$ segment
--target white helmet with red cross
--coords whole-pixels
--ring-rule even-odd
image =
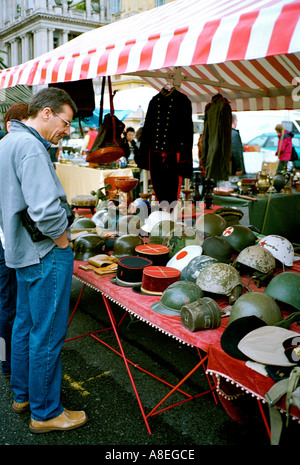
[[[281,236],[277,235],[268,235],[258,241],[258,245],[259,245],[265,248],[270,251],[275,258],[287,266],[293,266],[294,254],[294,249],[292,243],[285,238]]]

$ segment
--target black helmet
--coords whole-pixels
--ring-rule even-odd
[[[101,237],[96,234],[83,234],[74,240],[73,251],[75,260],[83,261],[87,261],[91,257],[103,253],[105,246],[105,242]]]
[[[113,251],[113,255],[118,258],[135,255],[135,247],[144,243],[141,237],[137,235],[129,234],[125,234],[121,236],[120,236],[115,239]]]

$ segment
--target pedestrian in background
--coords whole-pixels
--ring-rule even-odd
[[[10,378],[11,374],[11,340],[12,328],[16,311],[17,285],[16,274],[15,270],[6,266],[5,262],[4,253],[5,242],[3,233],[0,226],[0,337],[5,341],[5,359],[1,361],[2,372],[5,378]],[[5,129],[5,136],[10,130],[11,120],[15,119],[24,122],[28,119],[28,105],[21,103],[15,103],[7,111],[4,117]]]

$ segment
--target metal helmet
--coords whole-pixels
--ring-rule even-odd
[[[236,224],[228,227],[223,231],[222,235],[228,242],[231,246],[234,251],[241,252],[245,248],[252,245],[255,245],[256,239],[255,235],[251,229],[243,225]]]
[[[215,258],[210,257],[206,255],[202,255],[195,257],[186,265],[182,271],[181,278],[189,281],[196,282],[196,280],[202,270],[207,266],[218,262]]]
[[[253,245],[245,248],[241,251],[237,257],[236,261],[247,266],[263,273],[268,273],[271,269],[275,269],[275,260],[272,254],[268,250],[261,247],[257,245]]]
[[[257,245],[253,245],[245,248],[238,255],[234,264],[237,268],[243,275],[243,267],[247,274],[251,275],[254,279],[255,284],[259,287],[268,283],[272,277],[275,271],[275,265],[276,267],[275,259],[271,253],[266,249],[262,247]]]
[[[99,210],[92,216],[92,219],[96,225],[97,226],[103,229],[114,230],[116,221],[116,212],[113,210],[106,208]]]
[[[196,228],[199,233],[204,235],[202,237],[211,236],[220,236],[226,227],[226,220],[221,216],[217,214],[213,213],[205,213],[200,215],[196,222]]]
[[[209,293],[225,295],[229,297],[229,303],[231,304],[241,295],[243,286],[240,275],[236,269],[230,265],[223,263],[215,263],[210,265],[209,265],[202,270],[196,280],[196,284],[204,291]]]
[[[83,234],[74,240],[73,249],[74,259],[80,261],[87,261],[91,257],[100,254],[104,252],[105,244],[104,240],[96,234]]]
[[[116,224],[116,231],[119,236],[121,236],[125,234],[131,234],[138,235],[140,230],[141,224],[141,220],[139,216],[137,215],[123,215],[125,216],[120,216]]]
[[[198,245],[190,245],[192,246],[187,246],[178,251],[175,255],[173,255],[167,263],[166,266],[172,267],[181,270],[195,257],[199,257],[202,253],[202,247]]]
[[[264,293],[273,298],[279,301],[290,305],[300,311],[300,274],[293,272],[282,272],[273,278],[267,286]]]
[[[71,226],[71,229],[94,229],[96,226],[95,222],[91,219],[84,217],[80,217],[76,219]]]
[[[158,210],[153,212],[152,212],[141,227],[143,231],[150,233],[154,225],[163,220],[172,220],[171,214],[170,213],[165,211]]]
[[[149,241],[150,243],[154,243],[163,244],[164,238],[171,233],[171,229],[172,231],[175,225],[175,222],[171,220],[162,220],[155,224],[151,230],[151,231],[149,235]]]
[[[231,246],[224,237],[220,236],[214,236],[210,237],[206,237],[202,244],[203,250],[203,254],[211,257],[216,259],[220,262],[227,263],[231,260],[232,254]]]
[[[263,238],[259,240],[258,245],[259,245],[270,251],[273,256],[282,263],[287,266],[293,266],[294,254],[294,249],[292,243],[285,238],[281,236],[277,235],[268,235]]]
[[[185,226],[184,223],[175,223],[174,228],[164,237],[163,244],[169,247],[169,256],[172,257],[177,253],[183,248],[187,246],[196,245],[200,245],[200,242],[196,235],[196,231],[192,228]]]
[[[197,284],[192,282],[184,281],[177,281],[168,286],[163,293],[160,300],[151,305],[151,309],[156,312],[159,313],[172,316],[173,315],[180,316],[181,308],[185,305],[195,301],[198,299],[203,297],[203,292]]]
[[[234,321],[239,318],[244,317],[250,316],[254,315],[262,320],[268,325],[273,325],[278,322],[282,320],[282,315],[279,307],[273,299],[266,294],[259,292],[248,292],[244,294],[237,299],[232,308],[229,318],[228,325]]]
[[[124,235],[117,237],[114,242],[113,252],[113,256],[120,258],[126,256],[131,256],[135,255],[135,247],[144,243],[142,238],[140,236],[131,234],[124,234]]]

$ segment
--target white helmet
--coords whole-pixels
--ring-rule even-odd
[[[182,271],[185,266],[187,266],[190,261],[194,258],[201,255],[203,250],[201,246],[195,245],[191,245],[185,247],[181,249],[167,262],[166,266],[172,267]]]
[[[258,241],[258,244],[271,252],[275,259],[277,259],[285,265],[288,266],[293,266],[294,254],[294,249],[292,243],[285,238],[281,236],[277,235],[268,235]]]
[[[159,222],[165,220],[172,220],[171,214],[165,211],[154,211],[156,212],[152,212],[146,220],[143,226],[141,226],[141,229],[147,232],[151,232],[152,228]]]

